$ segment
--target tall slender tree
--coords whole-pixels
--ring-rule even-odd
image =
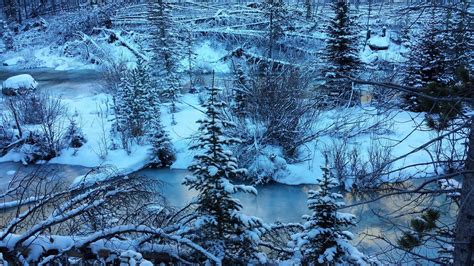
[[[153,0],[148,5],[148,19],[150,23],[151,46],[153,54],[151,62],[152,62],[153,73],[152,74],[157,87],[161,88],[162,96],[171,102],[172,124],[177,124],[174,115],[177,111],[176,102],[180,93],[180,82],[177,73],[178,64],[180,52],[179,47],[179,43],[176,37],[176,26],[170,13],[171,11],[169,3],[164,0]]]
[[[331,8],[334,12],[334,16],[329,22],[326,29],[327,41],[323,57],[325,64],[322,71],[324,76],[325,82],[323,88],[330,96],[335,96],[332,100],[337,103],[344,104],[353,96],[352,84],[343,76],[356,76],[360,67],[361,63],[359,59],[357,46],[358,42],[357,36],[355,32],[356,28],[356,22],[350,14],[347,1],[343,0],[338,0],[331,4]]]
[[[268,32],[267,43],[268,41],[267,48],[267,55],[270,59],[274,57],[274,52],[275,46],[282,37],[283,37],[287,27],[288,20],[287,16],[288,12],[285,8],[285,3],[281,0],[266,0],[264,7],[266,13],[268,17]]]
[[[225,129],[232,126],[232,123],[221,119],[221,109],[226,105],[218,99],[219,89],[212,87],[209,92],[209,100],[203,105],[206,109],[206,117],[198,121],[200,134],[198,141],[192,148],[202,151],[194,157],[194,162],[188,169],[193,172],[184,182],[189,188],[194,189],[198,192],[197,203],[197,211],[200,217],[195,223],[196,228],[195,241],[220,258],[226,263],[234,263],[255,260],[264,256],[256,250],[259,239],[262,222],[258,218],[246,216],[241,212],[242,206],[240,202],[231,195],[240,192],[256,194],[255,188],[243,185],[235,185],[230,182],[231,178],[245,174],[245,170],[238,168],[236,159],[226,147],[240,141],[234,138],[227,138],[224,134]]]
[[[409,86],[422,89],[424,88],[441,86],[445,85],[450,81],[445,59],[448,54],[446,44],[443,40],[442,29],[444,25],[436,12],[433,8],[429,17],[422,34],[419,38],[414,38],[410,46],[410,53],[405,76],[405,84]],[[423,106],[428,106],[429,111],[431,102],[425,103],[425,98],[420,98],[410,93],[403,95],[408,108],[414,111],[427,111]]]

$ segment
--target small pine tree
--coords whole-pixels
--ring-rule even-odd
[[[343,229],[355,225],[355,216],[351,214],[337,212],[337,210],[344,206],[344,202],[340,201],[343,197],[340,193],[335,193],[330,191],[338,185],[337,180],[330,176],[329,168],[322,168],[323,172],[323,177],[317,180],[318,189],[309,191],[308,202],[308,207],[312,213],[311,215],[302,217],[307,221],[304,225],[304,231],[293,236],[293,244],[296,253],[301,252],[302,260],[305,263],[321,265],[343,265],[347,264],[356,265],[364,265],[366,261],[366,257],[348,242],[354,237],[351,233]]]
[[[159,168],[170,167],[171,165],[176,159],[175,153],[167,133],[164,129],[159,118],[160,114],[155,112],[155,117],[150,121],[149,128],[149,139],[152,145],[152,156],[151,161],[149,165],[151,167]]]
[[[176,27],[174,22],[170,14],[170,5],[163,0],[158,0],[156,1],[152,1],[148,6],[148,17],[151,27],[150,34],[152,39],[151,43],[153,55],[152,58],[153,74],[156,84],[156,86],[161,88],[162,96],[171,102],[172,124],[176,124],[174,115],[177,111],[176,101],[180,94],[180,83],[177,74],[177,68],[180,54],[179,45],[174,30]]]
[[[329,95],[333,97],[333,102],[345,104],[350,99],[353,94],[352,87],[352,83],[342,76],[355,76],[359,69],[361,63],[359,59],[357,45],[358,41],[355,33],[356,21],[349,15],[349,7],[347,1],[339,0],[330,5],[336,15],[329,21],[326,32],[327,36],[327,41],[323,58],[325,62],[325,66],[322,71],[325,78],[325,84],[323,88]]]
[[[256,259],[262,255],[257,253],[256,248],[260,234],[259,229],[262,224],[260,220],[254,217],[249,217],[241,213],[242,206],[238,200],[231,196],[235,193],[240,192],[257,194],[253,187],[241,185],[233,185],[229,180],[245,173],[245,169],[239,169],[235,158],[230,151],[226,150],[226,146],[238,143],[237,139],[225,137],[224,130],[233,124],[221,119],[221,111],[225,104],[218,100],[218,89],[211,87],[209,99],[204,105],[206,109],[206,118],[199,120],[201,133],[197,144],[191,148],[203,151],[194,157],[195,161],[189,168],[193,175],[186,178],[184,184],[198,192],[197,205],[197,211],[200,217],[195,223],[196,229],[195,241],[227,263],[236,263]]]
[[[68,147],[74,148],[77,149],[83,146],[86,141],[87,141],[84,136],[80,127],[78,126],[76,121],[72,118],[71,117],[70,122],[70,123],[66,131],[64,138],[67,143]]]
[[[139,141],[146,135],[154,134],[157,129],[156,119],[160,120],[160,112],[158,91],[151,85],[151,80],[148,66],[145,62],[140,60],[137,64],[137,67],[126,73],[120,82],[115,101],[115,107],[117,130],[121,135],[123,148],[128,149],[130,144],[130,140],[135,139]]]

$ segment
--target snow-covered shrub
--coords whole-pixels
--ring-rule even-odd
[[[333,139],[331,145],[324,147],[322,151],[331,166],[331,174],[337,179],[340,184],[343,184],[346,190],[365,188],[371,188],[376,187],[381,184],[392,166],[390,162],[392,158],[391,147],[372,140],[365,150],[358,145],[351,145],[345,140]]]
[[[272,180],[277,180],[281,177],[288,176],[287,163],[283,156],[281,149],[277,147],[271,146],[267,146],[260,151],[259,154],[254,157],[248,168],[248,177],[255,181],[257,183],[266,183]]]
[[[7,79],[3,82],[2,87],[2,94],[9,96],[22,95],[29,94],[35,91],[37,87],[38,84],[32,76],[28,74],[23,74],[15,76],[14,76]]]
[[[316,110],[312,104],[308,101],[307,94],[307,79],[297,70],[278,70],[279,65],[274,65],[270,64],[265,66],[257,65],[246,73],[247,87],[248,95],[242,96],[247,99],[245,110],[239,110],[239,113],[246,113],[245,118],[251,121],[251,124],[258,125],[265,130],[258,140],[260,146],[270,145],[282,147],[285,158],[294,158],[297,154],[297,149],[306,142],[311,140],[313,120]],[[249,139],[244,138],[243,141],[249,145],[254,145],[255,139],[251,134]],[[270,68],[262,70],[265,67]]]
[[[29,124],[40,124],[43,118],[42,116],[43,110],[45,107],[47,100],[44,94],[38,94],[32,93],[30,94],[22,95],[15,98],[16,106],[18,108],[19,118],[22,124],[28,125]]]
[[[57,156],[57,151],[52,149],[49,147],[47,139],[42,132],[38,131],[30,131],[26,137],[24,144],[19,147],[18,151],[23,157],[22,159],[23,163],[27,164],[31,163],[35,163],[42,160],[49,160]]]

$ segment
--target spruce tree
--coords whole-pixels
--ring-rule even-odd
[[[344,76],[356,76],[361,64],[359,59],[357,46],[358,42],[356,32],[356,21],[350,16],[348,3],[344,0],[338,0],[330,5],[335,15],[329,22],[326,30],[327,40],[323,58],[325,62],[322,73],[324,76],[325,82],[323,89],[331,96],[333,101],[337,104],[345,104],[353,96],[352,85]]]
[[[177,72],[177,68],[180,54],[179,47],[175,32],[176,26],[170,14],[170,5],[164,0],[151,1],[148,7],[148,19],[150,23],[151,46],[153,54],[152,59],[153,75],[157,87],[161,88],[162,95],[171,102],[172,124],[176,124],[174,115],[177,111],[176,101],[180,93],[180,84]]]
[[[353,246],[349,242],[353,237],[352,233],[344,230],[348,227],[355,225],[355,216],[351,214],[338,212],[338,209],[344,206],[343,197],[341,194],[330,191],[339,185],[337,180],[331,176],[328,168],[322,168],[323,172],[323,177],[317,180],[318,189],[309,191],[308,200],[308,207],[312,214],[303,216],[306,221],[303,232],[293,235],[293,242],[292,243],[296,253],[300,253],[301,259],[303,263],[322,265],[365,265],[366,257]]]
[[[443,41],[441,32],[442,24],[433,9],[431,14],[421,35],[412,42],[411,47],[407,77],[405,83],[410,86],[420,88],[424,87],[428,84],[434,82],[442,84],[446,84],[446,80],[445,76],[446,70],[444,58],[446,49],[445,43]]]
[[[209,100],[203,105],[206,109],[206,117],[198,122],[200,126],[200,136],[196,145],[191,147],[200,151],[194,158],[194,162],[188,169],[193,172],[184,182],[190,189],[194,189],[198,192],[197,201],[197,211],[199,218],[195,223],[195,241],[227,263],[238,263],[244,261],[250,261],[262,256],[256,250],[260,234],[259,229],[262,225],[259,219],[241,214],[242,204],[231,195],[240,192],[256,194],[255,188],[243,185],[233,185],[229,179],[245,174],[245,170],[238,168],[237,160],[226,147],[240,141],[233,138],[227,138],[224,134],[225,129],[233,125],[229,122],[222,119],[221,109],[226,105],[218,99],[218,89],[212,87],[209,92]]]
[[[145,135],[145,125],[153,115],[154,110],[156,104],[153,99],[153,92],[147,66],[145,62],[139,60],[137,67],[125,74],[119,86],[116,106],[117,124],[118,122],[119,131],[126,131],[133,137],[139,137]]]
[[[446,66],[445,58],[447,55],[447,47],[440,29],[444,26],[433,8],[429,17],[423,32],[419,38],[415,38],[411,44],[407,70],[405,77],[405,84],[411,87],[423,89],[429,86],[445,86],[449,81],[448,70]],[[407,93],[404,97],[408,108],[414,111],[427,111],[422,107],[428,104],[421,102],[425,100]]]
[[[149,124],[149,132],[148,134],[150,142],[152,145],[152,155],[151,160],[149,166],[152,167],[159,168],[170,167],[171,165],[176,159],[175,153],[169,137],[167,133],[163,127],[159,118],[160,114],[158,112]]]
[[[446,32],[443,36],[444,41],[448,40],[447,49],[448,73],[452,76],[454,76],[456,71],[461,68],[466,68],[471,67],[470,71],[474,70],[472,66],[472,56],[470,47],[473,45],[472,34],[469,30],[470,24],[467,13],[470,7],[470,1],[466,0],[462,0],[459,9],[454,10],[450,9],[446,9],[447,16],[448,22],[447,20]]]

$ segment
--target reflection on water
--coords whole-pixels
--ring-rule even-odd
[[[237,195],[244,207],[243,211],[247,214],[256,216],[268,223],[279,222],[302,222],[302,215],[307,214],[308,210],[306,204],[307,192],[315,186],[309,185],[292,186],[274,183],[262,186],[257,186],[258,196],[243,194]],[[348,208],[342,211],[355,214],[358,220],[357,227],[350,229],[357,236],[354,240],[363,251],[369,254],[375,254],[381,251],[379,247],[385,244],[365,235],[384,235],[395,243],[398,232],[386,219],[390,213],[390,221],[406,225],[411,217],[407,216],[398,217],[400,210],[407,211],[406,205],[412,201],[411,196],[402,195],[398,196],[388,197],[371,203]],[[158,190],[167,198],[170,205],[176,207],[182,207],[189,203],[196,194],[195,190],[191,191],[181,183],[189,172],[182,170],[162,170],[146,169],[138,172],[137,174],[156,179],[160,184]],[[447,200],[443,195],[428,201],[419,206],[410,206],[411,210],[424,208],[428,205],[441,206],[445,204]],[[350,193],[344,193],[344,199],[347,205],[367,200],[367,195],[357,195]],[[447,222],[453,221],[455,210],[443,208]],[[424,252],[433,254],[433,250]]]
[[[382,242],[366,236],[366,234],[377,235],[384,235],[395,243],[397,230],[386,219],[390,216],[390,221],[405,225],[411,217],[407,216],[395,218],[399,215],[399,211],[407,205],[417,210],[429,206],[441,206],[444,222],[453,223],[456,212],[452,205],[446,204],[448,200],[443,195],[424,202],[419,206],[413,206],[412,199],[406,196],[387,197],[374,202],[343,210],[357,215],[358,220],[357,227],[349,229],[356,237],[353,242],[365,253],[375,255],[381,253],[381,247],[388,246]],[[257,196],[242,194],[237,195],[244,207],[244,212],[249,215],[253,215],[263,219],[266,223],[281,222],[302,222],[302,215],[309,213],[306,204],[308,190],[314,187],[310,185],[292,186],[274,183],[262,186],[257,186],[258,192]],[[190,190],[182,184],[184,178],[189,172],[182,170],[169,170],[143,169],[136,174],[157,180],[157,188],[167,200],[169,205],[176,207],[182,207],[186,205],[196,196],[196,192]],[[69,183],[77,176],[85,174],[90,169],[76,166],[48,164],[41,166],[23,166],[17,163],[0,163],[0,187],[4,189],[15,173],[19,171],[25,173],[32,171],[40,167],[45,167],[56,172],[61,182]],[[345,192],[345,201],[348,205],[362,201],[361,196]],[[434,254],[435,250],[423,250],[424,254]],[[382,252],[382,256],[389,255]],[[392,250],[391,255],[396,254]],[[404,213],[408,209],[403,209]]]

